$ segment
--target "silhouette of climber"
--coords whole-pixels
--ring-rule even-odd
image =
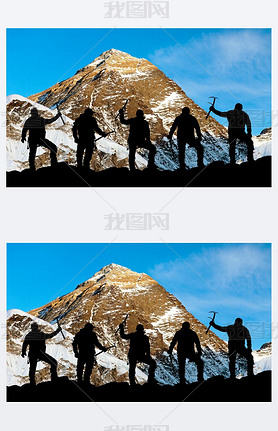
[[[135,371],[137,362],[141,362],[145,363],[149,365],[149,369],[148,382],[152,384],[156,382],[154,374],[155,374],[156,363],[154,359],[150,356],[150,345],[148,336],[144,332],[144,328],[142,324],[138,324],[136,328],[136,332],[125,334],[124,329],[124,325],[122,322],[119,326],[121,339],[122,338],[130,341],[130,346],[128,354],[129,364],[129,375],[130,385],[135,385]]]
[[[237,139],[242,142],[247,144],[248,152],[248,161],[249,163],[253,162],[253,155],[254,147],[252,139],[251,121],[247,113],[243,110],[243,106],[241,103],[237,103],[233,110],[222,112],[217,110],[212,106],[210,109],[212,112],[221,117],[224,117],[228,119],[228,136],[229,148],[230,164],[235,164],[235,148]],[[247,129],[247,134],[245,131],[245,125]]]
[[[171,356],[174,346],[178,343],[177,347],[177,351],[179,368],[179,376],[181,384],[185,384],[185,366],[186,358],[188,358],[190,362],[195,362],[198,372],[198,382],[203,382],[203,361],[201,358],[202,352],[200,342],[198,336],[194,331],[190,329],[190,322],[184,322],[181,329],[176,332],[171,342],[168,352]],[[196,353],[194,345],[197,349],[197,353]]]
[[[144,119],[144,113],[140,108],[136,112],[136,117],[128,119],[124,119],[124,112],[123,108],[119,110],[120,118],[120,123],[130,126],[130,130],[128,139],[129,153],[129,166],[131,171],[135,171],[135,156],[137,148],[144,148],[149,150],[148,168],[153,169],[155,168],[154,162],[156,150],[155,146],[151,143],[150,138],[150,131],[148,122]]]
[[[179,159],[180,169],[183,170],[185,169],[185,147],[187,143],[190,146],[195,148],[197,152],[197,161],[198,167],[204,167],[203,160],[203,147],[201,143],[202,137],[199,124],[196,118],[190,114],[190,109],[187,107],[183,107],[181,115],[177,116],[171,128],[169,133],[168,138],[171,141],[174,133],[177,127],[177,135],[179,154]],[[195,136],[195,130],[197,135],[197,139]]]
[[[95,346],[101,350],[105,352],[107,348],[103,346],[98,340],[96,333],[93,330],[95,326],[90,323],[86,323],[84,327],[75,335],[73,342],[73,348],[76,358],[78,359],[77,364],[77,375],[78,383],[82,385],[83,379],[83,374],[84,366],[86,366],[84,374],[84,384],[90,384],[90,378],[95,361]]]
[[[94,113],[92,109],[88,108],[75,120],[72,130],[73,132],[74,141],[77,143],[77,164],[78,168],[82,168],[83,164],[83,156],[85,150],[84,165],[85,169],[89,169],[92,156],[95,147],[94,143],[95,139],[95,132],[96,132],[103,137],[107,136],[107,134],[101,130],[98,126],[97,122],[93,115]]]
[[[35,385],[35,375],[37,363],[39,361],[45,362],[50,365],[51,381],[55,382],[57,378],[57,361],[53,357],[46,353],[46,346],[45,341],[57,335],[61,330],[60,326],[54,332],[50,333],[45,333],[39,330],[38,324],[34,321],[31,325],[31,330],[26,336],[23,343],[21,356],[25,358],[27,348],[29,345],[29,350],[28,354],[30,367],[29,368],[29,377],[31,385]]]
[[[252,352],[251,341],[251,337],[249,332],[247,328],[243,324],[243,320],[240,318],[236,318],[234,324],[226,326],[222,326],[218,325],[213,321],[210,322],[211,326],[218,330],[222,332],[227,332],[228,336],[229,367],[230,372],[230,376],[233,380],[235,377],[235,367],[236,357],[237,353],[246,358],[248,363],[248,376],[253,376],[253,368],[254,362]],[[245,339],[247,342],[247,349],[245,346]]]
[[[31,170],[34,171],[35,169],[35,159],[37,147],[42,146],[47,148],[50,150],[51,166],[55,167],[57,163],[57,148],[55,144],[54,144],[45,137],[46,133],[45,126],[54,122],[62,115],[58,111],[57,115],[50,119],[43,118],[39,114],[37,108],[33,107],[31,110],[31,115],[25,122],[22,132],[21,142],[25,142],[27,132],[29,131],[28,143],[29,147],[29,165]]]

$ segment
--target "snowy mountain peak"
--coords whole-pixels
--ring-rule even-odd
[[[118,264],[112,263],[105,266],[98,271],[91,277],[84,282],[80,284],[77,288],[87,283],[98,280],[99,280],[101,276],[101,280],[102,279],[107,276],[112,272],[118,272],[122,273],[130,270],[127,268]]]
[[[132,57],[131,55],[123,51],[113,48],[110,49],[102,53],[100,56],[101,57],[107,58],[107,56],[114,55],[124,57]]]
[[[122,290],[125,289],[138,289],[140,284],[148,285],[149,281],[154,282],[154,280],[146,274],[133,271],[128,268],[118,264],[112,263],[107,265],[94,274],[94,275],[82,283],[77,286],[76,289],[83,290],[84,288],[88,289],[89,286],[93,288],[97,291],[99,287],[105,284],[109,285],[113,288],[117,287]],[[144,289],[143,285],[139,288]]]
[[[271,342],[266,342],[268,343],[264,343],[260,348],[260,350],[263,349],[267,348],[271,346]]]
[[[110,271],[113,270],[129,270],[128,268],[118,264],[112,263],[110,264],[109,264],[103,267],[100,271],[106,272],[105,273]]]
[[[7,96],[6,97],[6,103],[7,105],[11,102],[15,100],[16,101],[27,102],[31,103],[31,101],[30,101],[26,98],[18,94],[12,94]]]
[[[139,58],[133,56],[128,53],[113,48],[104,52],[99,56],[92,61],[87,67],[96,65],[105,67],[111,60],[120,62],[121,63],[124,61],[132,61],[136,62],[144,60],[147,61],[147,60]],[[102,64],[97,62],[102,61]]]
[[[151,73],[155,70],[157,70],[157,67],[147,60],[143,58],[134,57],[129,54],[119,50],[113,48],[104,52],[89,64],[76,72],[79,78],[85,74],[91,76],[95,79],[103,78],[110,73],[114,74],[116,73],[123,77],[128,78],[138,79],[139,77],[146,76]]]

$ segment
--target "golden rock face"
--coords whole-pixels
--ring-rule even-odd
[[[87,66],[81,69],[72,77],[55,85],[40,93],[30,96],[30,99],[49,107],[53,106],[57,102],[61,103],[61,110],[74,121],[86,107],[90,106],[96,111],[96,115],[101,125],[106,123],[115,124],[117,132],[117,142],[122,143],[126,141],[128,129],[115,122],[114,118],[126,99],[130,99],[127,109],[127,116],[134,116],[137,109],[143,109],[150,123],[151,131],[151,139],[155,140],[163,134],[168,134],[169,128],[175,117],[179,114],[184,106],[189,106],[193,115],[197,117],[204,131],[210,130],[217,136],[226,135],[226,129],[211,117],[209,121],[205,121],[206,112],[193,102],[175,82],[170,79],[161,71],[146,59],[139,59],[120,51],[112,49],[103,53]]]

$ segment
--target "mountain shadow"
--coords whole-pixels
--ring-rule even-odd
[[[56,383],[46,382],[33,387],[28,384],[21,386],[12,386],[7,388],[7,401],[10,402],[271,402],[271,371],[265,371],[250,378],[246,377],[234,380],[226,379],[222,376],[216,376],[200,383],[193,383],[188,385],[164,386],[148,384],[131,386],[127,383],[109,383],[102,386],[96,387],[92,385],[80,386],[74,381],[70,380],[66,377],[59,378]]]
[[[202,168],[195,168],[185,171],[163,171],[148,169],[131,171],[127,168],[110,168],[99,172],[83,169],[78,169],[74,166],[69,165],[65,163],[58,163],[55,168],[47,167],[38,169],[35,173],[29,170],[7,172],[7,187],[121,187],[271,187],[271,156],[266,156],[255,161],[251,164],[245,163],[238,165],[228,165],[223,162],[214,162]]]

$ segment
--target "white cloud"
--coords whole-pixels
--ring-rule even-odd
[[[188,309],[195,314],[202,315],[217,306],[226,316],[233,316],[239,312],[249,316],[254,319],[265,318],[264,312],[269,318],[271,306],[271,265],[270,248],[256,244],[225,245],[213,247],[205,246],[196,252],[182,259],[177,259],[156,265],[150,272],[151,276],[156,279],[167,289],[177,296]]]
[[[270,35],[256,30],[228,30],[226,31],[211,33],[202,33],[199,38],[193,38],[183,45],[174,45],[164,48],[156,50],[150,57],[151,61],[155,64],[171,67],[175,70],[179,69],[185,73],[189,72],[189,63],[191,68],[195,65],[194,72],[198,71],[202,76],[207,70],[207,74],[217,76],[224,72],[234,76],[236,71],[241,71],[241,74],[251,74],[253,77],[261,73],[265,74],[266,70],[270,73]]]
[[[242,102],[246,110],[260,109],[266,112],[270,111],[271,107],[271,43],[270,32],[258,29],[239,30],[235,29],[229,29],[218,31],[203,31],[199,37],[192,38],[182,45],[176,44],[172,41],[170,46],[157,50],[149,56],[150,60],[181,86],[185,93],[206,110],[209,95],[220,97],[218,104],[219,109],[224,110],[231,109],[236,102]],[[261,129],[259,125],[255,132],[259,133],[267,125],[263,124]],[[226,122],[216,117],[225,126]]]

